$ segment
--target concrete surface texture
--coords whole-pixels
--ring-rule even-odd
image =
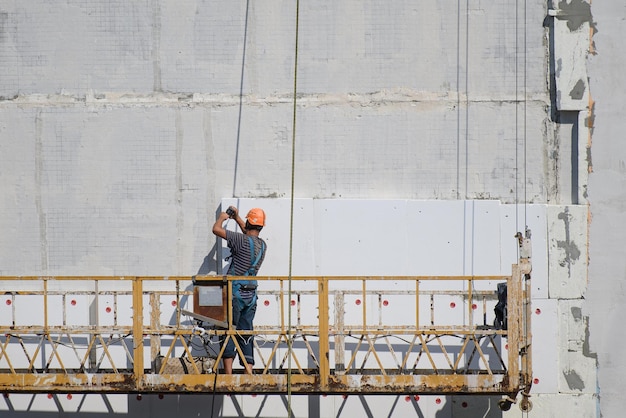
[[[533,354],[537,362],[550,361],[557,371],[537,378],[529,416],[621,417],[620,371],[626,369],[619,324],[624,303],[622,246],[625,148],[621,143],[624,83],[620,77],[626,8],[618,2],[587,2],[583,0],[439,1],[312,1],[149,0],[143,2],[62,0],[57,2],[4,0],[0,8],[0,275],[185,275],[218,270],[217,245],[209,230],[224,198],[363,200],[370,202],[389,200],[480,202],[495,201],[508,208],[512,229],[523,229],[529,214],[543,215],[547,278],[535,303],[554,320],[536,332],[559,343],[555,351]],[[116,412],[137,416],[182,413],[207,416],[206,397],[181,396],[174,399],[145,398],[142,404],[127,396],[86,397],[91,412]],[[399,397],[338,399],[326,400],[303,398],[296,416],[342,416],[347,409],[361,416],[393,415]],[[518,408],[501,413],[492,399],[480,398],[466,404],[452,395],[441,403],[429,398],[414,414],[435,417],[522,416]],[[0,400],[0,411],[22,417],[36,410],[54,417],[64,411],[89,412],[33,394]],[[262,417],[272,413],[248,397],[223,404],[225,416],[241,416],[243,402]],[[455,212],[443,210],[442,223]],[[388,405],[372,412],[372,404]],[[272,399],[280,409],[284,399]]]

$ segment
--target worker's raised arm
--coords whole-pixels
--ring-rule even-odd
[[[229,215],[225,212],[221,212],[218,217],[218,218],[214,224],[212,230],[213,234],[223,239],[226,239],[226,231],[224,227],[223,228],[223,224],[228,218],[229,220]]]
[[[235,220],[238,225],[243,233],[247,234],[246,224],[244,220],[239,216],[239,212],[237,208],[234,206],[229,206],[229,207],[226,212],[230,217],[231,219]]]
[[[233,218],[237,223],[244,234],[247,234],[247,231],[245,221],[240,217],[238,213],[236,213],[233,217]]]

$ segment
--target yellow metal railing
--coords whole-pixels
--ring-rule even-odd
[[[215,328],[183,313],[193,297],[192,277],[0,277],[0,392],[204,392],[229,393],[286,392],[288,385],[294,393],[383,393],[504,394],[513,396],[521,390],[528,391],[531,378],[529,324],[529,273],[514,264],[512,276],[377,277],[256,277],[259,283],[257,321],[254,331]],[[237,344],[236,336],[254,339],[256,362],[253,376],[240,373],[225,376],[219,367],[222,354],[220,340],[231,339]],[[497,282],[508,282],[508,330],[493,327],[493,307],[498,299],[495,290]],[[273,301],[279,302],[274,316],[264,313],[265,304],[274,306]],[[295,318],[289,328],[289,308]],[[216,278],[230,283],[237,277]]]

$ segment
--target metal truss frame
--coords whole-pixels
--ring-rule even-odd
[[[518,392],[527,397],[532,382],[530,320],[530,263],[524,261],[512,267],[512,276],[266,277],[257,277],[261,290],[272,281],[277,290],[259,291],[260,296],[273,297],[280,303],[278,324],[256,327],[251,331],[210,327],[193,318],[186,318],[180,308],[169,324],[162,324],[160,307],[164,296],[173,298],[180,307],[192,294],[188,286],[193,277],[0,277],[0,287],[13,314],[0,318],[0,391],[30,393],[74,392],[79,393],[276,393],[313,394],[433,394],[504,395],[507,402],[514,402]],[[198,357],[197,345],[215,344],[218,339],[232,339],[240,353],[237,336],[253,338],[258,361],[253,376],[239,373],[224,375],[220,368],[222,348]],[[114,320],[106,325],[92,319],[82,324],[70,324],[67,308],[73,295],[83,295],[96,303],[105,294],[112,303]],[[476,290],[476,284],[483,281],[508,283],[508,329],[497,329],[486,321],[497,295],[493,290]],[[457,324],[440,324],[435,316],[442,296],[453,296],[462,301],[463,319]],[[24,325],[15,308],[27,296],[43,303],[42,316],[35,325]],[[406,315],[401,325],[385,324],[381,313],[388,297],[401,298],[406,305]],[[346,297],[360,298],[360,322],[345,323],[344,310]],[[318,318],[303,317],[300,308],[303,298],[317,298]],[[132,302],[132,322],[124,323],[118,312],[120,297]],[[189,359],[184,371],[174,373],[168,367],[172,359]],[[214,280],[227,281],[229,288],[237,277],[218,277]],[[300,282],[308,282],[307,290],[297,289]],[[287,313],[290,308],[294,314],[293,324]],[[161,290],[166,282],[170,289]]]

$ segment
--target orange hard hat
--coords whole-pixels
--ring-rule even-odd
[[[252,208],[248,213],[246,217],[250,225],[263,226],[265,225],[265,214],[263,210],[259,208]]]

